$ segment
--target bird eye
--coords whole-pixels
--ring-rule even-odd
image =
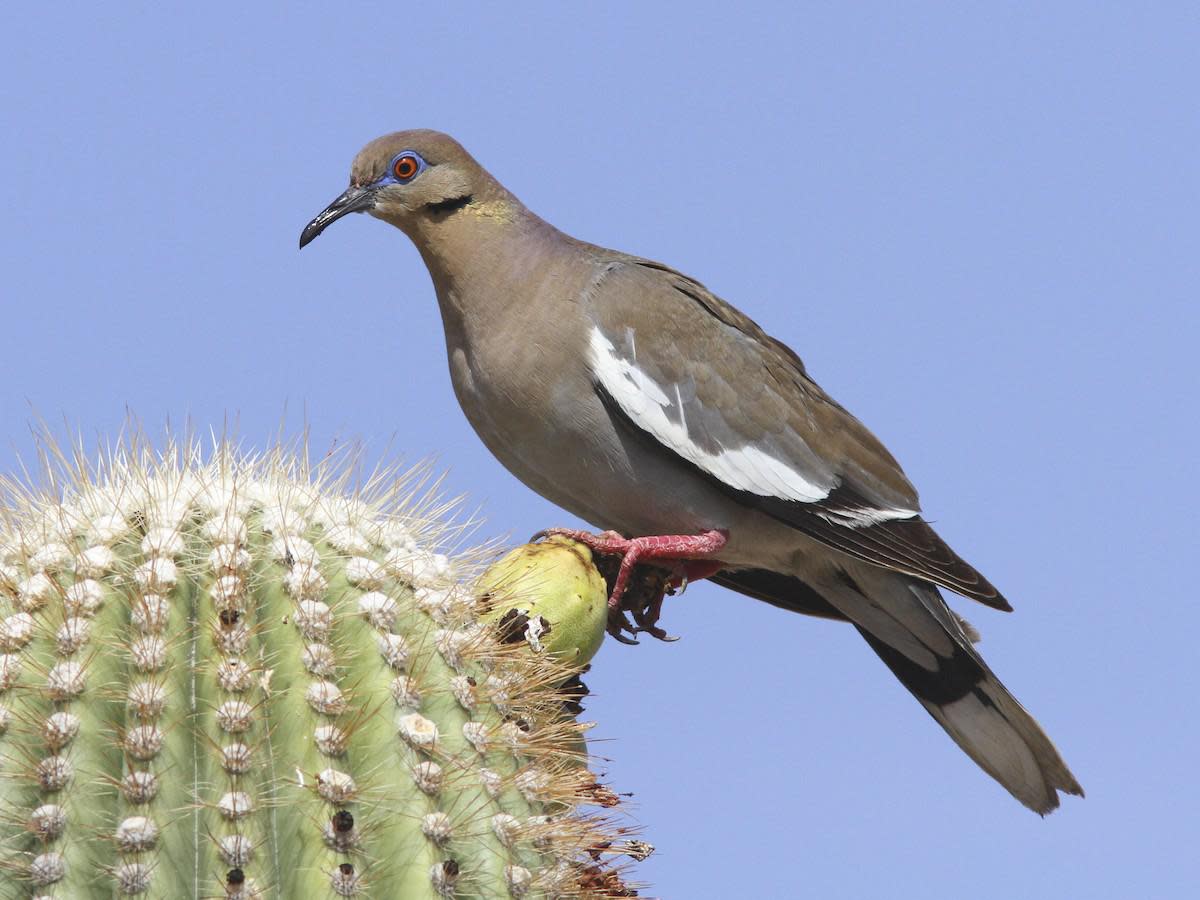
[[[418,157],[412,154],[402,154],[393,161],[392,168],[392,173],[396,180],[403,183],[409,181],[417,175],[421,169],[421,163]]]

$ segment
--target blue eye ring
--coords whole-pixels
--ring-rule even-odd
[[[403,151],[394,157],[389,167],[389,180],[402,184],[408,184],[428,166],[420,155],[412,151]]]

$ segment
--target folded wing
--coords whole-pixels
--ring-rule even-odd
[[[856,418],[830,398],[808,375],[799,357],[752,321],[693,280],[658,264],[632,258],[606,263],[585,299],[592,324],[588,350],[595,388],[615,418],[691,466],[729,494],[829,546],[864,561],[932,582],[998,609],[1011,608],[989,582],[945,544],[921,516],[917,494],[892,455]]]

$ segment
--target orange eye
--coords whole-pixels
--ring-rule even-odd
[[[418,172],[420,168],[418,161],[414,156],[404,155],[397,158],[394,162],[392,167],[392,171],[395,178],[400,181],[407,181],[413,178]]]

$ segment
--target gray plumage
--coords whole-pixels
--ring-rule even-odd
[[[629,536],[728,532],[715,582],[787,609],[849,621],[960,747],[1025,805],[1043,814],[1059,806],[1057,792],[1083,793],[1046,734],[996,678],[973,647],[974,631],[945,605],[939,586],[1003,610],[1011,608],[995,588],[943,542],[921,516],[917,493],[883,444],[811,379],[796,354],[696,281],[666,266],[570,238],[533,214],[445,134],[412,130],[382,137],[366,146],[354,160],[350,187],[302,232],[302,247],[340,216],[360,210],[395,225],[412,239],[429,269],[440,304],[454,393],[484,443],[510,471],[541,495],[597,526]]]

